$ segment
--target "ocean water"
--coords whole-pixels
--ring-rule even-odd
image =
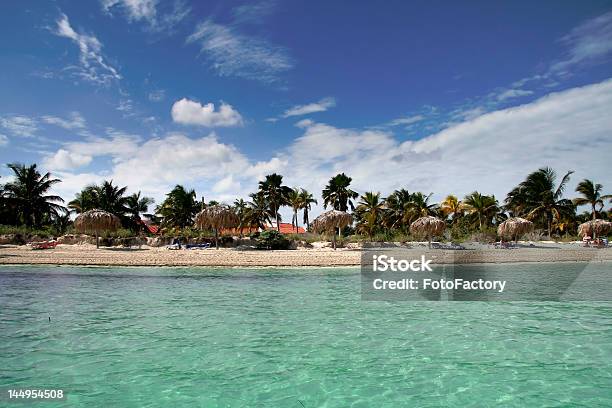
[[[472,407],[494,406],[527,407],[612,407],[612,302],[393,302],[361,300],[359,269],[225,269],[32,267],[2,266],[0,270],[0,388],[62,388],[67,396],[65,401],[36,403],[41,407]],[[29,406],[27,402],[21,404],[0,400],[0,406]],[[610,263],[597,266],[610,269]]]

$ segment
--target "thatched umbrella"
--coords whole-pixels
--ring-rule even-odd
[[[312,229],[317,233],[330,232],[332,233],[332,244],[335,251],[336,248],[336,236],[335,232],[337,228],[341,229],[351,224],[353,220],[352,215],[342,211],[334,210],[330,210],[323,213],[316,218],[311,224]]]
[[[89,234],[94,233],[96,237],[96,247],[99,248],[99,233],[102,231],[114,231],[120,227],[121,223],[118,217],[111,213],[98,209],[94,209],[82,213],[77,216],[74,222],[74,225],[77,232]]]
[[[534,226],[532,222],[520,217],[514,217],[508,219],[500,224],[497,231],[499,236],[503,239],[503,238],[507,238],[511,240],[517,241],[518,238],[526,233],[533,231]]]
[[[215,240],[216,248],[219,249],[218,240],[219,230],[226,228],[234,228],[238,226],[240,222],[239,218],[233,209],[226,205],[216,204],[205,208],[196,215],[195,221],[197,228],[204,229],[212,228],[215,232]]]
[[[579,236],[590,236],[595,239],[597,236],[606,235],[612,230],[612,222],[608,222],[600,219],[595,219],[597,220],[592,220],[579,225],[578,232]]]
[[[444,221],[438,218],[431,216],[426,216],[416,219],[410,226],[410,232],[415,235],[422,237],[426,237],[428,241],[428,246],[431,247],[431,240],[433,236],[442,235],[445,229],[446,225]]]

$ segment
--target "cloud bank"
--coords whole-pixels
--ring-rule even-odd
[[[342,171],[353,177],[354,189],[360,192],[379,191],[385,196],[397,188],[434,193],[434,198],[438,200],[451,193],[462,196],[476,189],[487,194],[495,194],[500,200],[530,172],[542,166],[551,166],[561,173],[570,169],[576,171],[568,192],[583,178],[591,178],[607,187],[612,186],[609,159],[612,143],[609,132],[612,127],[612,79],[607,81],[552,94],[527,104],[480,115],[416,141],[401,141],[390,131],[374,129],[348,129],[311,121],[302,121],[295,131],[300,133],[289,146],[266,160],[254,161],[236,147],[225,143],[213,133],[194,138],[176,132],[147,140],[119,134],[78,143],[65,144],[61,150],[95,158],[105,155],[112,158],[113,166],[105,177],[159,199],[177,183],[184,183],[209,199],[231,201],[238,196],[245,198],[256,189],[258,180],[273,171],[283,174],[287,185],[305,187],[318,197],[330,177]],[[61,174],[66,181],[59,186],[67,199],[84,184],[76,184],[92,178],[93,174],[66,172]],[[58,151],[55,160],[60,163],[65,153]],[[65,163],[78,163],[79,157],[73,157]]]

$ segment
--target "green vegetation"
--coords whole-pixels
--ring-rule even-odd
[[[432,193],[411,192],[404,188],[393,191],[385,198],[378,192],[366,192],[361,195],[351,188],[352,178],[343,173],[331,177],[321,194],[323,207],[353,213],[353,224],[337,232],[340,243],[368,241],[392,241],[401,242],[411,240],[410,226],[418,217],[429,216],[438,217],[447,223],[445,238],[459,242],[468,240],[489,241],[496,239],[496,229],[499,223],[510,217],[524,217],[535,224],[534,238],[552,237],[565,240],[575,238],[579,224],[592,219],[611,219],[611,209],[605,210],[606,203],[612,196],[603,194],[604,186],[587,179],[582,180],[575,189],[579,196],[570,199],[563,196],[573,171],[567,172],[558,183],[556,173],[550,168],[541,168],[531,173],[509,193],[501,204],[495,196],[475,191],[461,199],[455,195],[449,195],[439,203],[432,202]],[[198,200],[195,190],[177,184],[153,213],[147,213],[154,200],[139,193],[127,194],[127,186],[116,186],[112,180],[84,187],[64,208],[62,198],[51,194],[53,186],[61,182],[49,173],[41,174],[36,165],[8,164],[13,174],[10,180],[0,186],[0,234],[47,237],[71,233],[71,216],[95,208],[111,212],[120,218],[124,228],[107,236],[117,238],[133,236],[144,231],[144,220],[160,226],[162,235],[197,239],[211,236],[212,231],[203,231],[194,227],[194,217],[203,209],[220,203]],[[284,205],[292,210],[292,225],[296,233],[300,218],[306,228],[310,228],[310,211],[318,202],[313,194],[300,187],[290,188],[283,184],[283,175],[271,174],[259,182],[257,191],[250,195],[250,201],[238,198],[229,209],[236,214],[239,224],[236,230],[220,231],[221,235],[248,234],[266,229],[275,221],[278,231],[267,230],[255,236],[259,248],[278,248],[288,246],[290,239],[311,242],[321,239],[321,235],[312,233],[283,235],[279,233],[281,217],[279,211]],[[577,214],[577,206],[588,206],[590,210]]]
[[[258,249],[279,250],[285,250],[290,248],[291,241],[278,231],[274,230],[266,230],[253,236],[256,242],[256,246]]]

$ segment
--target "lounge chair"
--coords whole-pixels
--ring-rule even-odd
[[[513,247],[513,246],[510,242],[498,241],[500,242],[495,242],[495,248],[505,249],[509,249]]]
[[[202,243],[198,244],[189,244],[185,245],[186,249],[207,249],[211,247],[211,244],[209,243]]]
[[[58,244],[56,240],[51,240],[51,241],[31,242],[30,244],[32,248],[33,249],[37,250],[50,249],[54,249],[57,245]]]

